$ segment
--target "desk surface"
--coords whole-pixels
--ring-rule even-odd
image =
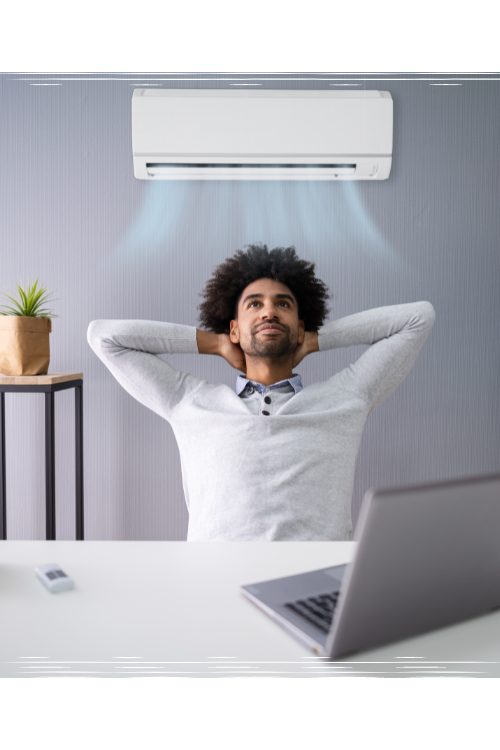
[[[0,543],[0,677],[63,675],[106,677],[141,676],[185,676],[354,677],[428,676],[479,677],[500,676],[500,611],[424,635],[334,661],[315,656],[237,591],[240,585],[348,562],[354,557],[354,542],[240,543],[19,541],[4,541]],[[75,580],[75,590],[51,595],[35,577],[35,565],[56,562]]]

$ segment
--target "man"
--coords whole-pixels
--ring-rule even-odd
[[[205,290],[200,319],[206,329],[153,321],[92,321],[88,331],[89,344],[119,382],[135,398],[171,423],[180,451],[185,498],[190,515],[187,541],[300,540],[348,540],[352,538],[351,505],[355,466],[364,425],[369,414],[390,395],[409,372],[436,318],[430,302],[380,307],[324,324],[328,288],[314,276],[314,265],[298,258],[293,247],[270,250],[264,245],[252,245],[245,254],[240,250],[216,269]],[[235,391],[223,384],[212,384],[178,371],[155,355],[163,353],[202,353],[222,356],[231,366],[245,374],[237,377]],[[324,381],[305,387],[293,369],[309,353],[360,344],[372,345],[353,364]]]

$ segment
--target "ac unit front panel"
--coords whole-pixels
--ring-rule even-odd
[[[357,164],[354,176],[343,173],[342,178],[358,179],[381,178],[389,158],[389,172],[392,153],[392,98],[386,92],[272,91],[253,92],[173,90],[138,89],[134,91],[132,103],[134,168],[135,176],[142,179],[175,179],[173,171],[153,174],[146,164],[223,164],[211,170],[207,167],[195,172],[193,167],[179,167],[178,179],[334,179],[342,176],[320,170],[307,173],[303,169],[292,175],[290,168],[266,174],[261,170],[264,164],[276,165],[284,161],[292,165]],[[259,164],[260,174],[238,166],[238,176],[224,170],[224,164]]]

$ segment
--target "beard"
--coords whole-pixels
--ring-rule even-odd
[[[258,332],[251,334],[250,343],[239,344],[245,355],[252,357],[259,357],[269,359],[275,359],[284,358],[292,355],[297,347],[298,339],[298,335],[293,340],[288,329],[284,329],[280,334],[267,337],[261,336]]]

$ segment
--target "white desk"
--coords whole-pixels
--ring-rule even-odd
[[[182,676],[220,677],[248,675],[304,677],[387,676],[500,676],[500,611],[395,644],[334,661],[316,657],[238,592],[239,585],[348,562],[355,551],[353,542],[243,543],[5,541],[0,544],[0,677],[63,675],[106,677],[155,675],[163,677]],[[51,595],[35,577],[34,566],[55,561],[75,580],[76,589]]]

